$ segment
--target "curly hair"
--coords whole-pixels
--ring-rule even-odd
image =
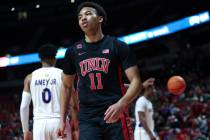
[[[55,45],[48,43],[49,44],[45,44],[40,47],[38,51],[38,54],[41,60],[48,59],[55,59],[57,52],[57,47]]]
[[[95,9],[97,11],[97,15],[100,16],[104,17],[103,18],[103,21],[102,26],[105,26],[107,20],[107,16],[106,12],[103,7],[96,3],[91,1],[87,1],[82,3],[78,6],[77,10],[77,14],[78,16],[82,8],[86,7],[90,7]]]

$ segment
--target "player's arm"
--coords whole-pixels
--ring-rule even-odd
[[[78,126],[77,111],[78,113],[78,101],[77,94],[75,91],[74,95],[71,96],[70,105],[71,121],[72,119],[73,125],[73,130],[77,130],[76,131],[79,129]]]
[[[61,95],[61,113],[60,128],[59,133],[58,135],[62,137],[64,137],[64,133],[66,121],[68,107],[71,96],[73,89],[73,87],[75,75],[76,74],[72,75],[63,74],[62,77]]]
[[[77,116],[78,110],[79,109],[78,106],[78,94],[77,92],[73,92],[75,93],[71,96],[70,105],[71,121],[72,134],[73,140],[78,140],[79,138],[79,131],[78,120]]]
[[[130,82],[130,84],[126,92],[126,94],[117,102],[122,106],[126,107],[137,97],[140,92],[142,88],[141,80],[138,67],[137,64],[137,59],[134,52],[133,51],[131,47],[130,47],[126,44],[122,42],[118,41],[117,40],[116,45],[117,43],[116,52],[120,60],[120,64],[121,64],[127,77]]]
[[[141,123],[140,126],[141,124],[144,129],[145,129],[149,136],[151,140],[155,140],[155,137],[152,132],[149,128],[147,123],[146,122],[145,112],[139,111],[138,114],[139,119]]]
[[[125,73],[127,77],[130,82],[130,84],[125,95],[118,101],[118,102],[123,105],[122,106],[126,107],[127,106],[138,96],[140,91],[141,91],[142,87],[141,81],[139,73],[139,70],[137,66],[132,66],[134,67],[131,67],[125,70]]]
[[[75,66],[73,48],[75,47],[69,47],[66,51],[64,59],[63,70],[62,78],[61,95],[61,116],[60,125],[57,135],[62,138],[64,137],[64,133],[66,120],[67,113],[68,107],[67,107],[69,104],[72,91],[74,86],[73,87],[76,72],[76,68]]]
[[[154,84],[155,78],[151,77],[152,78],[149,78],[143,82],[142,86],[144,86],[142,88],[146,89],[147,87]],[[124,83],[124,86],[128,89],[130,85],[131,84]]]
[[[141,87],[141,82],[138,67],[136,65],[126,69],[126,71],[125,72],[130,82],[130,85],[128,89],[127,90],[126,94],[116,103],[112,105],[106,110],[104,119],[106,122],[107,123],[113,123],[117,121],[119,119],[120,115],[125,108],[137,97],[140,91],[142,86]]]
[[[29,107],[31,100],[30,86],[31,78],[31,74],[29,75],[27,75],[24,81],[24,86],[22,94],[22,98],[20,108],[20,117],[23,131],[24,135],[24,140],[28,140],[32,139],[31,132],[29,130]]]
[[[137,60],[131,48],[123,42],[119,41],[115,41],[116,46],[115,49],[117,56],[118,58],[119,56],[119,64],[121,64],[126,74],[126,75],[130,82],[130,85],[126,93],[116,104],[112,105],[106,110],[104,120],[108,123],[116,122],[119,118],[120,115],[124,108],[128,106],[128,104],[132,102],[134,98],[138,95],[141,89],[141,83],[140,76],[137,64]]]

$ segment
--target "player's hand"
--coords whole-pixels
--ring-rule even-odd
[[[66,123],[64,122],[60,122],[60,124],[59,128],[57,132],[57,137],[60,138],[65,138],[66,136],[64,133],[66,125]]]
[[[153,85],[155,81],[155,78],[148,78],[147,80],[143,82],[143,86],[144,88],[148,88],[148,87]]]
[[[24,134],[24,140],[32,140],[32,133],[29,131],[25,132],[24,132],[23,136]]]
[[[124,105],[120,102],[118,102],[110,106],[109,107],[106,111],[104,115],[105,115],[104,119],[106,123],[113,123],[118,121],[120,117],[120,115],[122,112],[124,108]]]
[[[156,140],[155,136],[152,134],[149,135],[150,139],[151,140]]]
[[[71,121],[72,133],[72,140],[79,140],[79,124],[77,119]]]

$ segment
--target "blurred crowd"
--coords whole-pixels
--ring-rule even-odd
[[[19,101],[21,96],[16,95],[18,94],[13,95],[9,95],[5,94],[0,96],[0,103],[1,101],[0,108],[0,140],[22,140],[22,132],[20,119],[19,114]]]
[[[201,78],[192,78],[192,76],[186,77],[185,78],[187,82],[187,88],[185,92],[179,96],[176,96],[169,93],[166,88],[165,85],[157,84],[156,88],[156,92],[152,100],[154,109],[155,127],[158,134],[161,140],[209,140],[210,134],[210,77],[199,79]],[[21,94],[13,94],[7,95],[2,94],[0,97],[0,140],[23,140],[21,126],[19,114],[19,109],[21,97]],[[30,120],[30,125],[32,129],[32,120]],[[32,115],[29,116],[32,118]]]
[[[188,85],[187,90],[182,94],[180,96],[176,96],[169,93],[166,88],[162,87],[157,88],[157,93],[155,94],[153,103],[155,111],[155,116],[156,130],[162,140],[208,140],[210,135],[210,83],[210,78],[192,80],[189,76],[185,78],[188,79],[187,87]]]

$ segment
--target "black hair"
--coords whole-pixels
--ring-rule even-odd
[[[107,20],[107,16],[106,12],[102,6],[94,2],[90,1],[87,1],[82,3],[78,6],[77,10],[77,14],[78,16],[82,8],[86,7],[90,7],[95,9],[97,11],[97,15],[100,16],[104,17],[103,18],[103,21],[102,26],[105,26]]]
[[[40,47],[38,51],[38,54],[41,60],[48,59],[55,59],[57,52],[57,47],[55,45],[48,43],[49,44],[45,44]]]

